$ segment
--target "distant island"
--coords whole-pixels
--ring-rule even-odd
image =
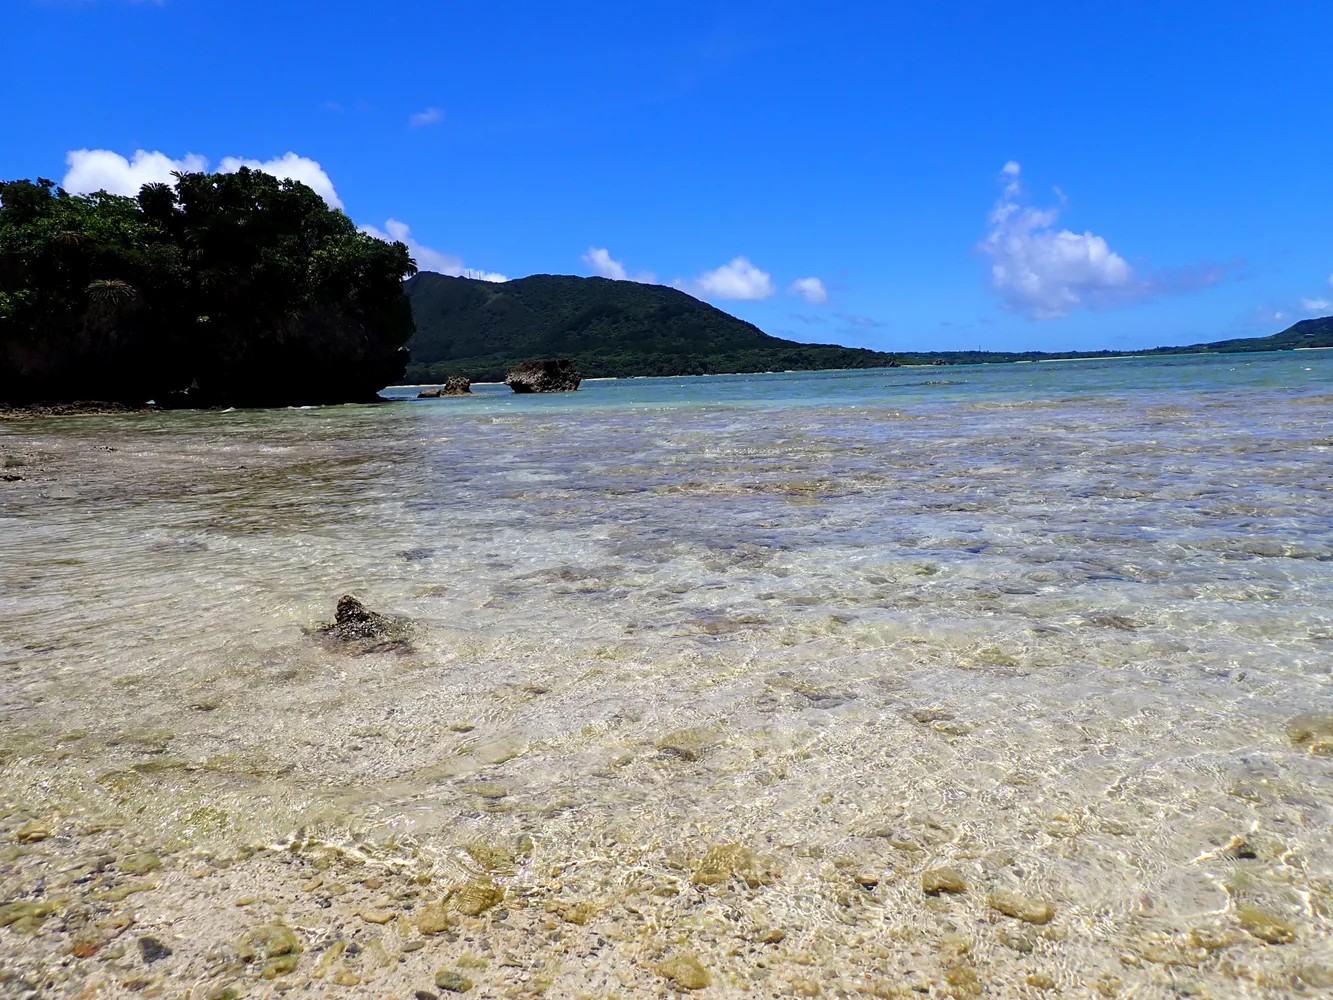
[[[407,343],[412,357],[403,381],[410,384],[439,383],[452,374],[478,381],[502,382],[510,368],[528,358],[570,358],[585,377],[663,376],[798,370],[872,368],[905,365],[996,363],[1163,354],[1233,353],[1333,346],[1333,317],[1303,321],[1274,336],[1132,351],[1053,352],[943,351],[884,352],[833,345],[807,344],[769,336],[757,327],[674,288],[594,277],[536,275],[501,283],[421,272],[404,283],[417,331]]]
[[[243,168],[234,174],[183,173],[174,184],[146,184],[135,199],[111,194],[71,195],[48,180],[0,182],[0,405],[27,405],[92,400],[134,405],[251,406],[368,401],[404,374],[412,319],[401,278],[416,271],[405,246],[367,236],[305,184]]]

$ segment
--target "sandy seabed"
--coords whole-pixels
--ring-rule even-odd
[[[1333,396],[1257,394],[1171,403],[1094,396],[922,406],[669,407],[501,410],[463,403],[230,414],[145,414],[9,422],[0,436],[0,997],[669,997],[1288,997],[1333,989],[1333,462]],[[344,592],[411,624],[396,642],[319,635]]]

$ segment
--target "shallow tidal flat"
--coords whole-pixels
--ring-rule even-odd
[[[590,384],[560,400],[489,397],[315,410],[56,418],[0,426],[0,996],[161,997],[372,996],[725,997],[1278,997],[1321,994],[1333,983],[1333,367],[1312,353],[1255,359],[1241,373],[1214,359],[952,370],[932,387],[920,371]],[[388,643],[319,633],[344,593],[404,622]]]

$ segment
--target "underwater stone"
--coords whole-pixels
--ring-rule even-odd
[[[261,972],[261,978],[269,980],[289,974],[295,970],[299,963],[299,955],[290,953],[276,956],[267,960],[264,965]]]
[[[1246,906],[1237,910],[1237,916],[1242,927],[1253,936],[1269,944],[1288,944],[1296,939],[1296,931],[1295,926],[1282,918],[1256,907]]]
[[[990,903],[993,908],[1006,915],[1032,924],[1046,924],[1052,919],[1056,910],[1049,902],[1007,890],[1001,890],[991,894]]]
[[[456,911],[467,916],[477,916],[501,902],[505,897],[504,890],[488,880],[476,880],[457,887],[450,892],[449,898]]]
[[[359,652],[401,651],[408,649],[406,641],[411,635],[411,622],[368,610],[355,596],[345,595],[339,599],[335,612],[335,621],[316,630],[317,634],[338,642],[347,643],[361,643],[364,647]]]
[[[474,985],[473,981],[465,976],[448,969],[439,969],[436,974],[434,982],[437,988],[456,993],[463,993],[472,989]]]
[[[441,933],[451,927],[455,921],[441,902],[428,904],[421,909],[416,917],[416,925],[419,932],[424,935],[432,935]]]
[[[293,930],[280,924],[258,925],[247,932],[236,942],[236,951],[243,961],[252,961],[260,954],[269,959],[284,955],[299,953],[301,949],[299,939]]]
[[[1325,754],[1333,753],[1333,716],[1325,715],[1304,714],[1291,719],[1286,726],[1286,732],[1289,739],[1294,745],[1300,746],[1307,745],[1310,752]]]
[[[153,852],[142,852],[130,856],[124,859],[120,866],[124,871],[137,876],[142,876],[160,867],[162,863],[160,858]]]
[[[12,833],[12,839],[19,843],[36,843],[48,838],[51,834],[50,827],[36,819],[22,824]]]
[[[686,990],[700,990],[711,984],[711,977],[697,957],[689,953],[682,953],[658,964],[657,971],[662,977],[672,981],[679,987]]]
[[[150,964],[172,955],[172,949],[156,938],[149,936],[139,938],[139,947],[145,963]]]
[[[966,882],[962,875],[951,867],[944,866],[925,871],[922,876],[922,891],[929,895],[938,895],[942,892],[953,893],[964,893],[967,887]]]
[[[700,862],[691,879],[692,884],[710,886],[726,883],[734,876],[754,872],[756,866],[757,858],[753,850],[742,845],[735,843],[711,846]]]
[[[665,755],[691,762],[698,761],[706,751],[717,743],[715,735],[710,729],[696,727],[681,730],[668,734],[656,742],[655,748]]]

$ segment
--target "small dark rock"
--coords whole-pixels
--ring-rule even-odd
[[[439,398],[442,393],[442,389],[439,387],[428,389],[424,389],[417,394],[417,398]]]
[[[169,957],[172,953],[172,949],[156,938],[149,936],[139,938],[139,945],[145,964],[151,964],[161,959]]]
[[[411,651],[407,642],[413,628],[409,620],[385,615],[369,610],[353,595],[344,595],[337,604],[334,623],[317,628],[316,633],[329,641],[354,646],[353,652],[363,653],[396,651],[402,652]]]
[[[581,382],[581,376],[569,359],[533,360],[525,361],[509,371],[506,378],[506,383],[515,393],[530,393],[568,391],[576,390]]]
[[[425,990],[416,990],[414,993],[415,1000],[438,1000],[437,995]]]

